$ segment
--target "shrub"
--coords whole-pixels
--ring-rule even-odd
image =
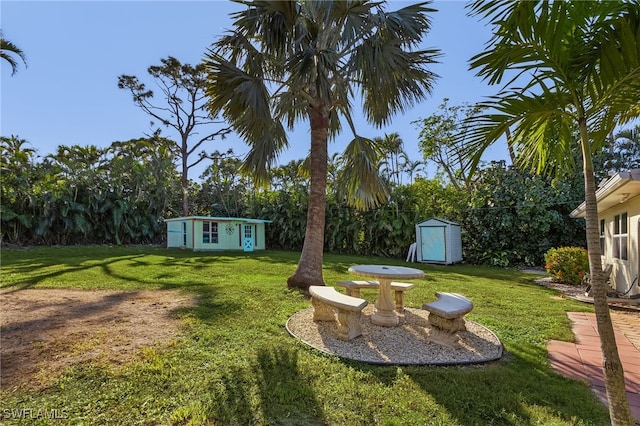
[[[559,248],[551,248],[545,254],[545,267],[548,273],[554,276],[560,282],[572,285],[578,285],[582,283],[582,279],[589,272],[589,264],[587,250],[581,247],[561,247]]]

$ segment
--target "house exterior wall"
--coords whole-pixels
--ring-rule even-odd
[[[605,244],[602,260],[604,265],[611,264],[612,266],[611,282],[618,292],[625,293],[630,287],[633,284],[633,288],[627,295],[633,295],[638,294],[638,285],[633,283],[637,280],[640,267],[640,242],[639,238],[640,228],[639,224],[640,218],[640,195],[625,201],[599,213],[599,221],[604,220],[605,230],[604,240]],[[627,259],[623,259],[614,256],[614,245],[617,241],[614,237],[615,229],[615,217],[618,215],[622,216],[625,212],[627,215]]]

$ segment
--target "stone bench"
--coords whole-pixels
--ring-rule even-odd
[[[362,309],[369,303],[366,300],[342,294],[333,287],[321,286],[310,286],[309,291],[314,310],[313,321],[335,321],[334,308],[337,313],[338,331],[338,337],[342,340],[348,341],[362,334],[361,326],[360,322]]]
[[[462,295],[455,293],[450,293],[436,292],[435,294],[439,300],[423,304],[422,308],[430,312],[428,318],[430,323],[437,328],[453,334],[458,331],[465,331],[466,329],[463,317],[473,309],[473,303],[469,299]]]
[[[355,297],[360,297],[360,289],[378,289],[380,284],[376,281],[338,281],[337,285],[345,288],[347,295]],[[401,313],[404,311],[403,295],[405,291],[413,288],[414,284],[395,282],[391,282],[391,287],[395,294],[395,308],[396,312]]]

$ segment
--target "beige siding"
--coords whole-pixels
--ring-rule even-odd
[[[603,257],[603,264],[613,264],[611,282],[619,292],[626,292],[638,276],[640,260],[639,253],[640,249],[638,235],[640,231],[639,225],[640,217],[640,196],[637,196],[599,213],[599,220],[605,219],[605,251]],[[614,231],[615,227],[614,220],[615,216],[627,213],[628,217],[628,240],[627,249],[628,253],[627,260],[618,259],[614,258],[614,252],[613,248],[614,240]],[[637,284],[629,295],[637,294]]]

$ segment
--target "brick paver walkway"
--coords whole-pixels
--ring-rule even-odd
[[[587,382],[598,397],[606,406],[607,402],[602,369],[602,358],[599,335],[597,329],[595,314],[580,312],[567,312],[568,317],[573,321],[572,329],[575,336],[575,343],[550,340],[547,346],[552,368],[557,372],[570,378]],[[625,374],[626,389],[632,413],[640,424],[640,312],[612,311],[611,314],[619,353]]]

